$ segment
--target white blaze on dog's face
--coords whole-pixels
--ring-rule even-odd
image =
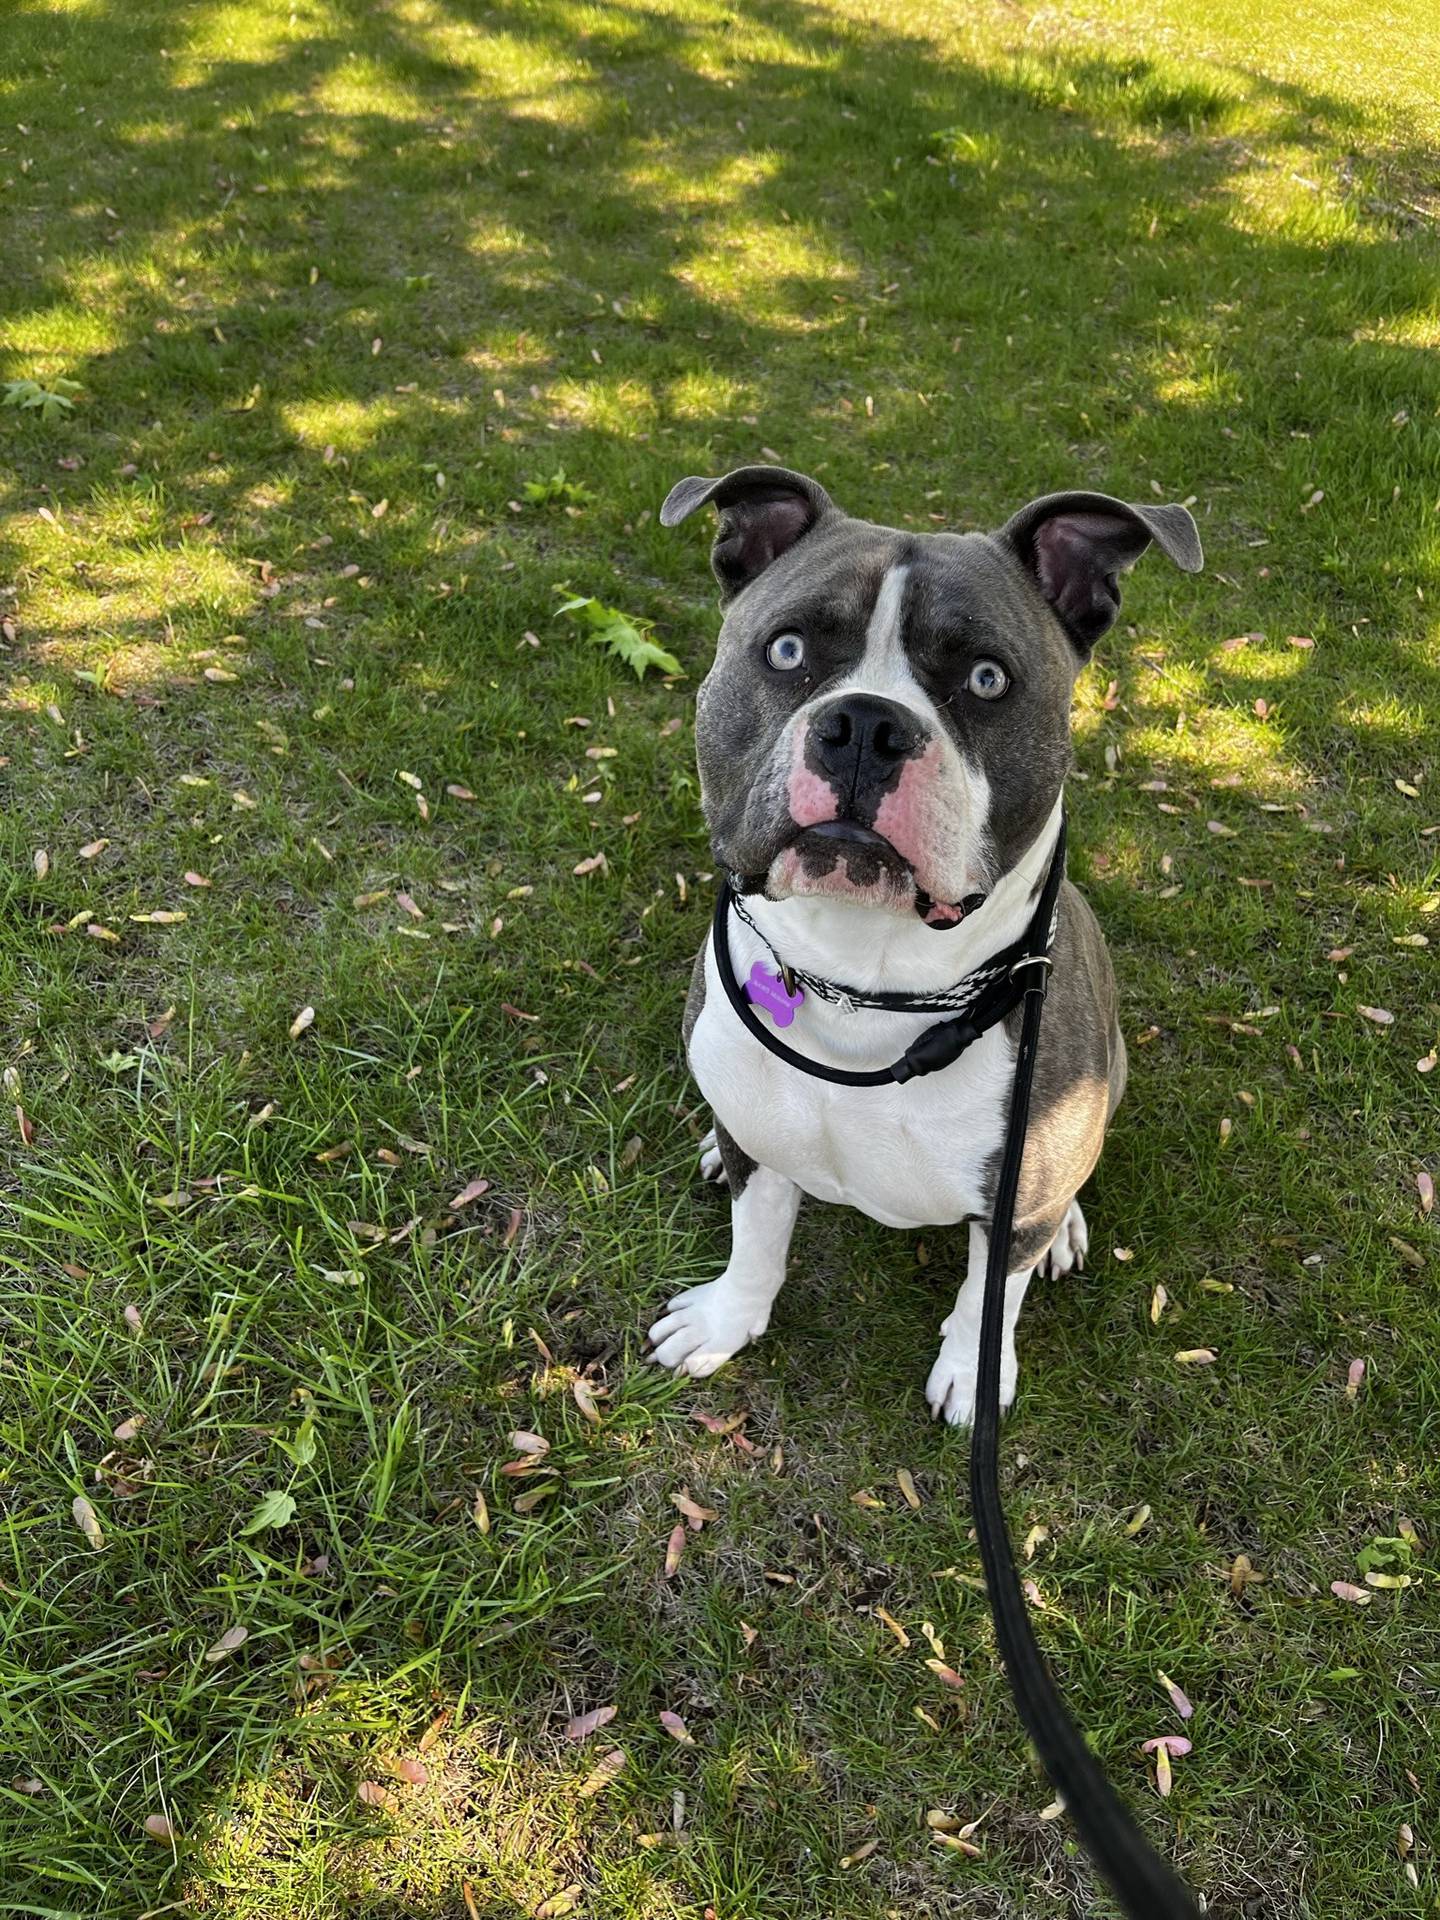
[[[1069,709],[1074,678],[1119,605],[1114,576],[1154,539],[1188,571],[1200,566],[1199,543],[1185,509],[1133,507],[1093,494],[1056,495],[1025,508],[997,535],[912,534],[845,517],[816,483],[782,469],[755,467],[716,481],[682,481],[661,510],[667,525],[712,499],[722,516],[712,562],[729,599],[715,660],[697,704],[697,747],[704,805],[716,855],[743,888],[776,898],[819,894],[912,914],[938,929],[957,924],[1033,842],[1053,809],[1070,762]]]

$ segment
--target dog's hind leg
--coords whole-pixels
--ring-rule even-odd
[[[700,1142],[699,1165],[701,1176],[705,1181],[723,1185],[729,1181],[718,1139],[717,1127],[713,1125]]]
[[[1077,1197],[1076,1198],[1071,1201],[1053,1241],[1038,1263],[1037,1270],[1059,1279],[1073,1271],[1083,1270],[1088,1247],[1088,1227]]]

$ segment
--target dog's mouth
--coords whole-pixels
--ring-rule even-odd
[[[941,931],[959,925],[983,904],[987,896],[976,891],[955,902],[938,899],[918,883],[913,864],[881,833],[856,821],[839,819],[804,826],[792,836],[767,874],[735,877],[739,892],[766,892],[778,866],[785,869],[785,891],[850,898],[895,911],[913,910],[926,925]]]

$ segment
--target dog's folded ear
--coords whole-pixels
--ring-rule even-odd
[[[791,547],[834,505],[823,488],[807,476],[779,467],[759,465],[740,468],[721,478],[686,477],[675,484],[660,510],[661,525],[674,527],[706,503],[714,504],[720,519],[710,561],[726,599],[736,594]]]
[[[1121,604],[1117,576],[1140,557],[1152,541],[1184,572],[1199,572],[1204,561],[1196,524],[1185,507],[1178,505],[1135,505],[1099,493],[1068,491],[1037,498],[1014,515],[995,537],[1007,544],[1039,586],[1079,651],[1086,656],[1114,621]]]

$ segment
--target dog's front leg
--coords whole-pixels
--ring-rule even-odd
[[[960,1427],[973,1424],[978,1366],[979,1344],[989,1237],[984,1224],[970,1223],[967,1276],[958,1293],[954,1309],[942,1325],[942,1344],[927,1381],[926,1396],[933,1416]],[[1003,1319],[1000,1394],[1001,1411],[1007,1410],[1014,1400],[1017,1378],[1015,1328],[1034,1267],[1028,1266],[1007,1278]]]
[[[800,1188],[782,1175],[745,1159],[727,1138],[721,1138],[732,1197],[732,1250],[726,1270],[717,1280],[691,1288],[672,1299],[662,1317],[648,1330],[654,1362],[698,1378],[712,1373],[745,1344],[766,1330],[774,1300],[784,1282],[787,1253],[801,1198]]]

